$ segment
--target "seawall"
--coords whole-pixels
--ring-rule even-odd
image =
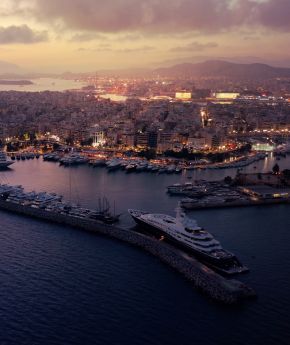
[[[0,200],[0,209],[11,212],[28,216],[55,223],[71,226],[86,231],[106,235],[143,249],[156,257],[180,273],[187,279],[198,289],[215,301],[226,304],[235,304],[241,302],[242,300],[256,296],[255,291],[244,284],[236,280],[224,278],[196,260],[170,245],[161,241],[127,229],[101,223],[93,220],[77,218],[66,215],[31,207]]]

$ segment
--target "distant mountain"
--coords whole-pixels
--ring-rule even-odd
[[[256,63],[234,62],[222,60],[210,60],[201,62],[202,57],[191,58],[191,62],[185,62],[173,65],[175,60],[164,62],[163,67],[155,69],[143,68],[100,70],[93,72],[81,73],[65,72],[61,74],[53,73],[45,73],[29,72],[24,70],[18,66],[4,61],[0,61],[0,79],[5,80],[18,80],[50,77],[51,78],[76,79],[95,75],[100,77],[105,76],[110,77],[114,76],[123,78],[128,77],[154,77],[158,76],[162,77],[179,78],[212,78],[219,79],[226,78],[234,81],[257,80],[261,81],[263,80],[282,77],[290,78],[290,68],[286,67],[275,67],[265,63],[257,62]],[[250,60],[255,58],[247,57],[244,61]]]
[[[13,73],[17,73],[21,72],[21,71],[20,67],[14,64],[9,63],[5,61],[0,61],[0,74]]]
[[[0,78],[0,85],[17,85],[22,86],[27,85],[31,85],[34,83],[28,80],[1,80]]]
[[[159,68],[170,67],[178,64],[189,63],[195,64],[200,63],[207,61],[225,61],[237,64],[251,64],[255,63],[266,64],[271,66],[276,67],[290,68],[290,57],[282,59],[277,58],[265,57],[262,58],[257,56],[238,56],[224,57],[220,56],[216,57],[212,57],[204,55],[196,55],[194,56],[180,57],[178,58],[170,59],[155,63],[155,68]]]
[[[281,77],[290,77],[290,68],[273,67],[266,64],[258,63],[248,64],[234,63],[225,61],[215,60],[213,61],[208,61],[200,63],[185,63],[166,68],[159,68],[153,71],[154,75],[158,75],[164,77],[172,77],[176,78],[181,77],[193,77],[201,78],[199,77],[216,78],[226,78],[236,80],[262,80]]]

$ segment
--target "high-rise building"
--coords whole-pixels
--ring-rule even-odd
[[[148,134],[148,146],[149,148],[153,148],[155,149],[157,148],[158,138],[158,132],[156,131],[150,131]]]

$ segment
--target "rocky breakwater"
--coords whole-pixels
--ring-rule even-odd
[[[162,241],[144,235],[131,230],[104,224],[90,219],[77,218],[64,214],[57,213],[13,203],[0,200],[0,209],[60,224],[74,227],[79,229],[104,235],[117,239],[145,250],[159,259],[180,273],[187,279],[198,289],[214,300],[226,304],[235,304],[240,302],[245,299],[251,298],[256,296],[255,291],[239,281],[224,278],[196,260],[178,249]]]
[[[131,231],[122,231],[116,235],[120,239],[126,242],[142,248],[162,261],[177,271],[193,284],[193,286],[214,300],[224,304],[236,304],[244,300],[256,297],[256,294],[254,290],[241,282],[233,279],[227,279],[216,273],[195,259],[189,256],[180,250],[162,241],[159,241],[153,238]]]

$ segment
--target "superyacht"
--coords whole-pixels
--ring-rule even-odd
[[[192,253],[207,265],[220,272],[226,274],[234,274],[248,271],[248,269],[239,262],[235,255],[223,249],[219,242],[209,233],[205,230],[198,226],[196,221],[187,217],[182,211],[179,206],[176,210],[176,217],[163,214],[154,214],[141,211],[129,209],[128,211],[137,224],[142,226],[155,235],[161,236],[161,239],[166,239],[185,250]]]

